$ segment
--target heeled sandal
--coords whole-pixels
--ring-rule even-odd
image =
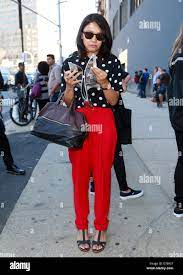
[[[79,240],[77,241],[78,247],[82,252],[88,252],[89,251],[91,247],[91,243],[90,240],[86,240],[85,234],[85,230],[82,230],[83,238],[83,240]],[[88,247],[89,248],[82,248],[81,245],[86,245],[87,243]]]
[[[98,253],[102,252],[105,248],[106,246],[106,242],[104,242],[100,241],[101,236],[101,232],[103,231],[99,231],[98,238],[98,240],[96,241],[93,240],[92,242],[92,250],[94,253]],[[102,247],[99,249],[93,248],[95,246],[97,246],[95,245],[100,246]]]

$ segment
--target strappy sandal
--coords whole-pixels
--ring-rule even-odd
[[[77,241],[78,247],[82,252],[88,252],[90,250],[91,246],[90,240],[86,240],[85,234],[85,230],[82,230],[83,238],[83,240],[79,240]],[[85,245],[86,243],[88,246],[88,248],[82,248],[81,245]]]
[[[99,253],[103,251],[104,250],[106,246],[106,242],[104,242],[100,241],[101,236],[101,232],[103,231],[99,231],[98,238],[98,240],[96,241],[93,240],[92,243],[92,251],[95,253]],[[99,249],[93,248],[93,247],[97,245],[97,246],[101,246],[101,249]]]

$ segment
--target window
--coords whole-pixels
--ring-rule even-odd
[[[118,33],[119,27],[119,21],[118,10],[113,20],[113,39],[115,39]]]
[[[136,9],[140,6],[143,1],[144,0],[130,0],[130,16],[134,13]]]
[[[120,5],[120,30],[125,26],[128,20],[128,0],[123,0]]]
[[[136,1],[132,0],[130,2],[130,16],[134,13],[135,9],[135,2]]]

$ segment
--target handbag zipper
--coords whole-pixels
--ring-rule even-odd
[[[61,125],[65,125],[70,126],[69,124],[66,124],[59,122],[56,121],[48,118],[44,116],[40,116],[43,118],[49,121],[51,121]]]

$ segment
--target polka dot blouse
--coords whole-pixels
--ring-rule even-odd
[[[121,64],[117,57],[115,55],[111,54],[107,59],[101,58],[97,58],[97,67],[103,70],[107,73],[107,77],[110,83],[112,88],[114,91],[118,91],[120,94],[123,90],[122,85],[122,80],[124,77],[124,72],[121,66]],[[66,88],[66,83],[64,77],[64,71],[68,71],[69,67],[68,62],[71,62],[81,67],[84,73],[84,71],[86,66],[89,60],[89,57],[80,58],[77,52],[75,52],[66,59],[63,64],[62,68],[62,72],[61,93],[65,93],[64,92]],[[90,88],[87,93],[88,93],[88,100],[90,104],[91,105],[97,107],[109,108],[112,107],[107,101],[104,94],[103,89],[100,87],[96,88]],[[77,86],[78,87],[74,87],[74,91],[76,104],[76,108],[80,108],[84,107],[84,99],[82,98],[81,87]]]

